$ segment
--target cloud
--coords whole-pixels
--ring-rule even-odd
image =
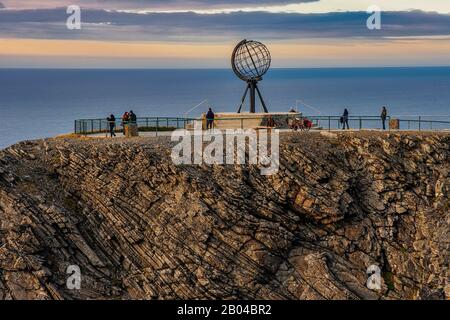
[[[2,9],[6,8],[4,4],[0,2],[0,9]]]
[[[242,38],[273,39],[334,38],[351,38],[355,37],[372,38],[401,37],[421,37],[450,35],[450,15],[418,11],[404,12],[382,12],[382,30],[367,30],[366,21],[369,15],[364,12],[351,12],[314,14],[251,12],[241,12],[207,15],[190,12],[176,13],[154,13],[140,14],[125,12],[98,10],[82,10],[82,31],[70,31],[64,26],[67,16],[65,9],[60,9],[30,10],[9,11],[4,9],[0,13],[0,37],[11,38],[78,39],[140,41],[173,41],[218,42],[226,40]]]
[[[279,5],[293,4],[320,1],[318,0],[47,0],[35,1],[13,0],[6,0],[9,7],[14,8],[25,8],[32,9],[53,8],[62,7],[70,5],[80,5],[86,8],[105,9],[150,9],[157,10],[210,9],[218,8],[222,9],[229,8],[257,7]]]

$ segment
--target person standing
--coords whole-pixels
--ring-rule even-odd
[[[125,128],[127,126],[130,119],[129,113],[127,112],[125,112],[122,117],[122,123],[123,131],[123,135],[126,135]]]
[[[129,116],[129,122],[126,128],[126,137],[134,137],[139,135],[139,131],[137,121],[137,117],[135,113],[131,110],[130,109]]]
[[[384,105],[382,108],[381,115],[382,124],[383,130],[386,130],[386,125],[387,113],[387,109]]]
[[[116,136],[115,132],[116,122],[115,116],[112,113],[107,119],[107,121],[109,126],[109,130],[111,138]]]
[[[342,119],[343,129],[344,131],[346,127],[346,125],[348,130],[349,128],[349,113],[346,107],[344,111],[344,112],[341,119]]]
[[[276,127],[276,124],[271,114],[270,116],[269,114],[267,122],[267,126],[270,128],[272,128]]]
[[[135,124],[137,123],[137,117],[135,113],[131,110],[130,109],[129,115],[129,119],[130,123]]]
[[[207,130],[212,129],[213,129],[214,119],[215,117],[214,113],[210,107],[206,115],[207,125]]]

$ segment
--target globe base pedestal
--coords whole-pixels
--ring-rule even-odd
[[[260,91],[257,85],[257,81],[255,80],[249,80],[251,81],[247,81],[247,87],[241,100],[241,103],[238,109],[237,113],[241,113],[243,105],[244,105],[247,95],[250,94],[250,107],[249,112],[252,113],[256,113],[256,96],[258,96],[261,103],[262,108],[266,114],[267,112],[268,114],[268,110],[265,103]]]

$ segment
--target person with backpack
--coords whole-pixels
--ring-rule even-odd
[[[115,132],[116,122],[115,116],[112,113],[107,119],[108,124],[109,128],[109,131],[111,138],[116,136]]]
[[[387,113],[387,109],[384,105],[382,108],[381,117],[383,130],[386,130],[386,125]]]

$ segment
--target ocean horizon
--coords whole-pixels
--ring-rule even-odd
[[[74,120],[81,118],[105,118],[112,113],[118,118],[125,111],[132,109],[139,117],[152,116],[184,117],[189,109],[206,99],[216,112],[232,112],[236,111],[245,88],[245,83],[237,78],[231,69],[71,69],[8,68],[0,70],[0,109],[2,113],[3,123],[0,127],[0,149],[20,141],[43,138],[73,132]],[[375,116],[379,114],[381,106],[386,105],[391,116],[410,118],[420,116],[431,119],[450,121],[450,67],[437,67],[297,68],[288,69],[282,68],[271,69],[260,84],[261,91],[270,111],[275,112],[287,111],[296,105],[307,115],[340,115],[344,108],[348,108],[351,115]],[[205,111],[206,105],[187,115],[195,118]]]

